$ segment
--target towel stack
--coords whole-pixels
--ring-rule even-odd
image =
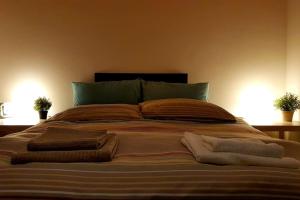
[[[227,139],[195,134],[189,132],[185,132],[182,142],[193,154],[195,158],[198,162],[211,164],[224,165],[242,165],[265,166],[273,167],[292,168],[300,168],[300,162],[293,158],[283,157],[284,153],[284,148],[278,144],[272,143],[267,144],[262,141],[257,139],[247,138],[233,138]]]
[[[45,133],[35,138],[30,141],[27,146],[29,152],[17,153],[12,156],[11,163],[14,164],[21,164],[31,162],[102,162],[111,161],[114,156],[118,146],[118,137],[114,134],[108,134],[106,130],[94,131],[82,131],[75,129],[61,128],[53,127],[49,127]]]

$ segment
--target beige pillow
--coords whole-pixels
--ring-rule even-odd
[[[214,104],[199,100],[191,99],[162,99],[160,100],[152,100],[144,102],[140,104],[143,117],[153,119],[160,119],[183,120],[194,121],[215,122],[237,122],[234,116],[224,109]]]
[[[103,120],[137,120],[142,119],[142,116],[140,112],[139,107],[138,105],[120,104],[96,104],[92,105],[85,105],[74,107],[62,112],[55,115],[46,121],[82,121]]]

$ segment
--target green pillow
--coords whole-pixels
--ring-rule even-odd
[[[156,82],[143,81],[142,85],[143,97],[143,101],[159,99],[178,98],[196,99],[201,100],[207,100],[208,94],[208,83],[198,83],[192,84],[178,83]]]
[[[72,84],[74,104],[76,105],[99,104],[138,104],[141,99],[141,87],[140,80],[124,80],[122,81],[109,81],[93,83],[89,83],[73,82]]]

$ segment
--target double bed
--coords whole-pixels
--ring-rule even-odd
[[[88,115],[86,111],[96,112],[97,108],[89,105],[74,110],[70,109],[63,112],[57,116],[22,132],[14,133],[0,138],[0,199],[300,199],[300,169],[294,169],[260,166],[228,165],[217,165],[200,163],[195,160],[191,152],[181,144],[181,139],[185,132],[225,138],[253,138],[261,140],[267,143],[277,143],[285,148],[285,156],[292,157],[300,160],[300,143],[272,138],[252,127],[240,119],[233,123],[220,123],[187,121],[164,119],[157,119],[95,120],[95,115]],[[10,164],[11,154],[18,152],[26,152],[28,142],[33,138],[46,132],[48,127],[57,127],[74,129],[83,131],[106,130],[119,136],[119,147],[112,162],[57,163],[37,162],[15,165]],[[76,116],[76,120],[68,116],[69,112]]]

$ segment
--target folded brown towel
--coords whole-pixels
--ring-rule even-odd
[[[107,136],[107,130],[89,131],[84,131],[76,129],[68,128],[48,127],[46,133],[34,138],[28,143],[27,147],[29,151],[42,151],[77,150],[92,150],[99,149],[105,143],[107,139],[106,134]]]
[[[62,163],[75,162],[106,162],[112,160],[117,150],[118,146],[118,137],[114,134],[108,134],[106,143],[100,149],[92,150],[85,150],[63,151],[35,151],[20,153],[13,154],[11,160],[11,164],[22,164],[32,162],[58,162]]]

